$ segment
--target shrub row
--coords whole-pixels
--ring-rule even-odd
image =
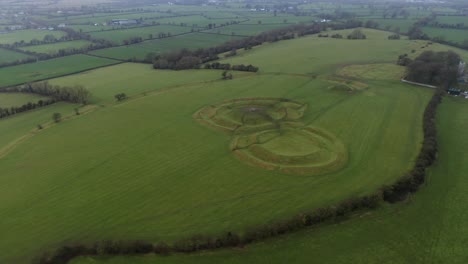
[[[223,64],[218,62],[213,62],[215,63],[209,63],[205,64],[204,68],[207,69],[215,69],[230,70],[239,71],[256,72],[260,69],[259,68],[252,65],[246,65],[242,64],[238,65],[233,65],[231,66],[228,62],[227,64]]]
[[[49,96],[53,98],[58,101],[69,101],[67,102],[86,104],[89,98],[90,94],[88,90],[81,86],[66,87],[62,87],[57,85],[50,85],[46,80],[45,82],[29,83],[22,86],[9,87],[2,89],[2,92],[9,92],[30,93],[37,94],[45,96]]]
[[[435,123],[437,108],[441,101],[445,91],[441,89],[438,89],[427,106],[424,113],[423,120],[423,125],[424,137],[421,150],[417,158],[413,169],[394,184],[390,186],[384,186],[383,191],[383,200],[392,203],[405,199],[408,195],[417,191],[420,185],[422,185],[425,181],[426,173],[426,169],[432,165],[436,160],[438,149],[436,121]]]
[[[49,105],[50,105],[56,102],[56,100],[52,99],[48,100],[40,100],[36,103],[30,102],[18,107],[2,108],[0,106],[0,118],[5,118],[10,116],[13,115],[31,110]]]

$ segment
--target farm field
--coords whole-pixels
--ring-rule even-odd
[[[175,255],[168,257],[154,257],[110,258],[98,259],[87,257],[77,259],[71,264],[87,264],[92,263],[121,264],[127,263],[144,264],[161,263],[165,264],[176,263],[188,264],[195,263],[207,264],[214,263],[283,263],[287,262],[304,263],[312,259],[321,263],[426,263],[430,262],[445,263],[464,263],[468,257],[466,250],[468,231],[465,224],[468,218],[464,212],[468,210],[466,190],[468,183],[465,173],[467,169],[468,157],[465,151],[468,146],[468,140],[457,135],[468,129],[468,111],[466,100],[462,99],[445,98],[438,115],[438,122],[440,145],[439,161],[430,171],[428,182],[408,203],[389,206],[370,213],[364,213],[342,223],[327,225],[246,247],[241,250],[225,250],[212,253],[202,253],[190,255]],[[355,242],[358,236],[359,243]]]
[[[199,15],[194,15],[194,16],[172,17],[153,20],[161,24],[168,24],[179,25],[182,23],[186,24],[186,26],[193,27],[191,26],[198,27],[205,27],[209,25],[210,24],[214,24],[218,25],[223,24],[228,22],[230,23],[234,21],[238,21],[245,20],[242,18],[237,18],[215,19],[209,19],[203,16]]]
[[[93,38],[100,39],[105,39],[122,45],[124,40],[134,37],[141,37],[144,39],[148,39],[149,34],[152,34],[155,39],[159,33],[165,33],[165,34],[169,33],[173,35],[189,32],[192,31],[190,27],[173,26],[165,25],[160,26],[140,27],[120,30],[116,30],[97,32],[91,32],[90,34]]]
[[[390,30],[395,31],[396,28],[399,28],[401,33],[406,33],[413,25],[416,21],[417,20],[412,20],[411,18],[405,19],[393,19],[373,18],[363,18],[362,20],[364,23],[370,20],[377,22],[379,24],[379,28],[384,30],[388,27],[390,27]]]
[[[262,32],[272,30],[274,29],[284,27],[289,25],[284,23],[272,24],[260,24],[256,23],[258,24],[240,24],[232,25],[220,28],[216,28],[209,30],[208,30],[204,32],[212,33],[232,35],[243,36],[250,36],[258,34]]]
[[[467,40],[468,40],[468,30],[451,29],[447,29],[430,27],[423,27],[422,29],[424,33],[426,33],[429,37],[433,38],[434,37],[442,37],[445,41],[449,41],[461,44],[462,43]]]
[[[101,104],[94,111],[46,129],[18,145],[0,160],[2,171],[0,182],[1,214],[0,231],[5,239],[0,241],[0,261],[23,263],[39,253],[43,247],[55,247],[66,241],[92,242],[104,239],[143,239],[153,241],[172,241],[199,233],[215,234],[228,230],[237,231],[340,201],[351,196],[368,194],[384,184],[392,183],[412,166],[412,161],[418,152],[422,136],[421,122],[422,112],[432,94],[430,90],[404,85],[392,77],[377,78],[372,73],[350,83],[333,75],[340,65],[325,65],[322,71],[315,71],[322,66],[317,63],[298,64],[292,60],[283,60],[283,42],[257,47],[241,56],[247,62],[264,67],[258,74],[235,73],[232,81],[220,80],[221,71],[193,71],[165,72],[144,73],[144,69],[125,64],[110,67],[50,81],[59,84],[81,84],[96,92],[93,103]],[[236,157],[229,148],[233,139],[230,134],[210,128],[194,115],[200,109],[229,100],[249,97],[255,102],[259,97],[285,98],[298,102],[305,110],[295,124],[314,131],[325,131],[323,135],[330,133],[333,143],[343,144],[348,157],[340,170],[324,174],[317,172],[310,175],[289,174],[254,166]],[[342,56],[340,61],[347,64],[372,62],[379,51],[387,59],[385,46],[374,45],[358,57],[353,54],[344,55],[336,51],[337,45],[323,45],[320,53]],[[290,54],[301,53],[300,45],[313,46],[317,38],[312,36],[288,41],[291,46]],[[285,64],[277,69],[266,67],[257,57],[266,53]],[[107,101],[112,95],[123,91],[130,93],[130,99],[121,103]],[[264,146],[272,152],[287,141],[281,139]],[[120,78],[105,78],[124,72],[133,77],[125,82]],[[319,51],[300,54],[310,62],[319,55]],[[41,161],[45,155],[55,166]],[[407,44],[401,44],[399,52],[405,51]],[[344,153],[332,147],[330,153]],[[58,138],[68,138],[56,145]],[[308,75],[314,70],[318,76]]]
[[[4,68],[0,72],[0,87],[4,87],[18,84],[28,82],[59,76],[102,66],[118,63],[118,61],[84,55],[74,55],[45,61],[20,65]]]
[[[0,63],[4,63],[11,62],[18,60],[25,59],[31,56],[27,55],[21,53],[0,48]]]
[[[136,44],[126,46],[103,49],[90,52],[90,54],[111,58],[126,60],[134,57],[138,59],[144,59],[148,53],[152,52],[158,54],[179,50],[183,48],[195,49],[200,48],[207,48],[232,40],[240,38],[236,36],[217,35],[202,33],[191,33],[188,34],[161,39],[146,41]],[[190,47],[187,47],[186,43],[190,43]]]
[[[47,97],[35,95],[35,94],[13,93],[0,93],[0,108],[7,108],[15,106],[20,106],[29,102],[37,102],[37,101],[46,99]]]
[[[466,26],[468,26],[468,16],[437,16],[437,17],[436,21],[442,24],[449,24],[456,25],[461,23],[465,25]]]
[[[61,31],[38,30],[31,30],[22,30],[14,31],[10,33],[0,34],[0,44],[12,44],[16,42],[22,42],[20,41],[29,42],[34,39],[42,40],[46,35],[52,35],[56,37],[57,38],[59,38],[65,35],[65,33]]]
[[[21,48],[22,50],[27,51],[39,53],[52,54],[56,54],[61,49],[67,50],[68,49],[77,49],[85,47],[93,43],[89,42],[91,41],[81,40],[74,40],[76,41],[71,41],[61,42],[49,44],[39,45],[24,47]]]

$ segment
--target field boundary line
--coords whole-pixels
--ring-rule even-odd
[[[3,159],[5,157],[18,146],[20,145],[29,139],[40,133],[45,130],[53,127],[57,125],[57,124],[50,121],[44,124],[43,123],[43,128],[39,130],[37,128],[32,130],[26,134],[14,140],[5,146],[1,148],[0,149],[0,159]],[[84,108],[89,108],[84,111],[79,113],[81,114],[80,115],[72,114],[69,115],[63,118],[62,117],[61,123],[62,122],[75,119],[83,115],[93,112],[99,108],[99,106],[95,105],[86,105],[88,106],[84,106]]]
[[[23,82],[15,84],[4,86],[0,86],[0,90],[11,87],[23,85],[29,83],[36,82],[45,81],[57,78],[64,77],[89,71],[107,67],[114,66],[119,64],[126,63],[125,61],[119,61],[115,59],[111,59],[117,62],[109,64],[108,64],[95,67],[89,68],[82,70],[76,71],[69,73],[64,74],[51,77],[43,78],[26,82]],[[80,54],[83,55],[92,57],[90,55],[86,54]]]

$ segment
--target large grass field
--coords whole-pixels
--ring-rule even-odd
[[[93,103],[101,105],[91,112],[48,128],[10,149],[0,161],[2,172],[0,179],[0,232],[3,238],[0,242],[0,262],[24,263],[44,249],[75,241],[88,242],[105,239],[136,239],[172,241],[199,233],[214,234],[229,230],[238,231],[340,201],[350,196],[368,194],[384,184],[392,183],[411,167],[422,140],[422,112],[432,94],[430,90],[404,85],[390,74],[378,79],[375,74],[361,75],[363,79],[350,81],[333,74],[344,65],[373,63],[379,55],[379,61],[393,61],[394,56],[412,46],[410,41],[385,41],[385,33],[369,32],[369,43],[390,42],[397,46],[392,51],[382,44],[375,45],[358,55],[339,52],[340,46],[333,44],[335,40],[328,39],[330,45],[314,36],[262,46],[243,54],[242,60],[262,67],[258,74],[234,73],[234,79],[226,82],[220,79],[221,71],[161,72],[127,64],[100,69],[85,74],[50,81],[63,84],[82,84],[94,92]],[[268,170],[239,160],[229,148],[233,135],[210,128],[194,118],[194,114],[201,109],[227,100],[256,97],[287,98],[307,107],[298,121],[304,130],[316,128],[343,144],[348,157],[340,170],[327,173],[299,174]],[[276,151],[288,142],[281,138],[264,146],[275,154],[288,155],[296,153],[294,149]],[[112,94],[127,92],[132,97],[121,103],[111,103]],[[322,56],[330,56],[331,62],[326,64],[318,60]],[[24,115],[30,123],[36,122],[31,112]],[[300,56],[307,64],[290,59]],[[263,56],[270,56],[270,61],[260,62]],[[298,134],[296,145],[305,139]],[[18,139],[23,133],[11,131]],[[320,146],[310,142],[312,151]],[[266,67],[272,60],[280,63]],[[124,73],[131,78],[116,77]],[[291,46],[287,51],[284,42]],[[310,153],[303,149],[298,153]],[[361,66],[354,71],[362,72]]]
[[[200,48],[208,48],[232,40],[237,39],[240,37],[201,33],[192,33],[194,34],[189,34],[178,36],[162,39],[147,41],[137,44],[119,47],[110,48],[92,51],[91,54],[112,58],[121,59],[130,59],[134,57],[140,59],[144,59],[147,54],[152,52],[158,54],[179,50],[183,48],[195,49]],[[191,43],[188,47],[186,43]]]
[[[57,38],[61,37],[65,35],[65,33],[61,31],[55,31],[43,30],[31,29],[29,30],[23,30],[13,31],[10,33],[0,34],[0,44],[11,44],[17,42],[22,42],[20,41],[28,42],[34,39],[42,40],[46,35],[52,35],[56,37]]]
[[[160,26],[140,27],[136,28],[132,28],[119,30],[115,30],[98,32],[91,32],[90,34],[93,38],[100,39],[105,39],[122,45],[124,40],[134,37],[141,37],[144,39],[148,39],[151,33],[155,39],[159,33],[165,33],[165,34],[169,33],[173,35],[189,32],[192,31],[190,27],[173,26],[165,25]]]
[[[288,26],[289,25],[285,23],[265,24],[260,24],[257,22],[262,20],[260,18],[252,21],[255,24],[240,24],[232,25],[220,28],[214,28],[205,32],[216,33],[225,34],[229,35],[250,36],[258,34],[265,31],[269,31],[275,29]]]
[[[51,44],[39,45],[24,47],[21,48],[22,50],[34,52],[38,53],[55,54],[61,49],[67,50],[68,49],[77,49],[85,47],[93,43],[89,42],[91,41],[81,40],[74,40],[76,41],[72,41],[60,42]]]
[[[4,68],[0,71],[0,87],[4,87],[18,84],[28,82],[50,78],[98,67],[117,63],[117,61],[84,55],[74,55],[50,60],[43,61]]]
[[[46,97],[40,96],[34,94],[14,93],[0,93],[0,108],[7,108],[15,106],[21,106],[30,102],[36,103],[37,101],[46,99]]]
[[[4,49],[0,49],[0,63],[5,63],[23,59],[30,57],[31,56],[27,55],[17,52]]]
[[[168,257],[159,257],[151,256],[127,258],[106,258],[98,259],[86,257],[71,262],[75,264],[104,263],[120,264],[127,263],[143,264],[162,263],[167,264],[174,263],[183,264],[200,263],[204,264],[217,263],[283,263],[287,262],[306,263],[312,260],[318,263],[391,263],[395,264],[418,263],[465,263],[468,259],[467,242],[468,230],[465,224],[468,220],[467,194],[468,180],[465,174],[468,169],[468,157],[466,151],[468,140],[463,135],[468,128],[468,105],[465,99],[445,98],[437,117],[440,145],[439,162],[430,170],[427,184],[406,203],[388,206],[373,212],[360,214],[342,223],[328,225],[246,247],[238,250],[229,250],[191,255],[176,255]]]
[[[429,37],[433,38],[434,37],[442,37],[444,40],[453,42],[461,44],[462,43],[467,40],[468,40],[468,30],[451,29],[447,29],[430,27],[423,27],[422,29],[424,33],[426,33]]]

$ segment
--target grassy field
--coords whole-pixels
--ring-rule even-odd
[[[96,259],[90,258],[82,258],[72,262],[74,264],[102,263],[113,264],[133,263],[140,264],[162,263],[166,264],[175,263],[187,264],[196,263],[208,264],[213,263],[283,263],[287,262],[304,263],[313,260],[320,263],[391,263],[395,264],[416,263],[466,263],[468,256],[466,249],[468,245],[468,230],[465,224],[468,220],[467,192],[468,180],[464,175],[468,168],[468,157],[465,150],[468,146],[468,140],[461,135],[468,129],[468,111],[466,99],[446,98],[440,108],[438,118],[440,146],[439,161],[430,171],[428,183],[406,203],[387,207],[374,212],[362,214],[343,223],[328,225],[246,247],[241,250],[225,250],[214,253],[204,253],[193,255],[175,255],[171,257],[148,257]]]
[[[55,54],[61,49],[66,49],[64,50],[76,48],[77,49],[88,46],[88,45],[92,44],[91,42],[84,40],[76,40],[74,41],[60,42],[51,44],[39,45],[25,47],[21,48],[22,50],[34,52],[38,53]]]
[[[430,37],[442,37],[444,40],[458,43],[460,44],[467,40],[468,40],[468,30],[448,29],[439,28],[427,27],[423,27],[422,29],[424,33],[425,33]]]
[[[12,62],[13,61],[24,59],[25,59],[31,56],[27,55],[17,52],[4,49],[0,49],[0,63]]]
[[[126,63],[118,65],[61,78],[57,78],[50,81],[53,85],[72,86],[80,84],[85,86],[92,94],[91,103],[102,104],[108,104],[115,101],[114,95],[123,92],[132,97],[143,93],[161,89],[165,87],[172,87],[184,84],[207,82],[219,79],[221,75],[218,71],[202,71],[198,70],[190,71],[184,71],[184,74],[174,71],[156,71],[152,69],[151,65],[143,64]]]
[[[225,34],[229,35],[250,36],[258,34],[262,32],[272,30],[274,29],[284,27],[289,25],[284,23],[272,24],[257,24],[259,23],[257,22],[262,20],[260,19],[254,21],[255,24],[240,24],[228,26],[225,27],[208,30],[205,32],[216,33]]]
[[[215,234],[229,230],[237,231],[326,205],[330,205],[350,196],[370,193],[383,184],[393,182],[411,167],[422,138],[421,119],[423,110],[431,94],[430,90],[406,86],[397,79],[380,78],[362,79],[360,89],[345,90],[335,89],[344,85],[356,86],[332,76],[341,64],[368,63],[375,60],[375,56],[392,57],[385,45],[374,45],[358,56],[338,52],[338,45],[321,45],[321,49],[310,49],[311,44],[319,40],[315,36],[288,41],[290,48],[286,57],[283,44],[266,45],[243,54],[242,58],[252,64],[260,64],[259,54],[282,63],[276,67],[265,67],[257,74],[235,73],[232,81],[220,80],[221,71],[155,72],[144,73],[145,69],[127,64],[101,69],[85,74],[50,81],[58,83],[83,84],[96,94],[93,101],[101,105],[94,111],[46,129],[13,149],[1,159],[0,196],[0,232],[4,239],[0,240],[0,261],[19,263],[27,261],[43,249],[74,241],[89,242],[104,239],[138,239],[171,241],[198,233]],[[249,165],[238,159],[229,148],[231,137],[200,124],[192,115],[204,107],[231,99],[257,97],[286,98],[309,105],[300,120],[305,128],[317,127],[331,134],[344,144],[349,159],[339,171],[318,175],[287,174]],[[122,91],[130,93],[147,92],[120,103],[110,103],[112,94]],[[328,64],[313,63],[322,53],[340,56]],[[310,63],[300,64],[291,59],[297,53]],[[286,143],[282,139],[265,147],[271,150]],[[316,77],[305,74],[320,68],[324,70]],[[407,46],[403,40],[399,52],[403,52]],[[310,52],[302,53],[307,46]]]
[[[436,20],[438,22],[442,24],[451,24],[455,25],[461,23],[462,23],[466,26],[468,26],[468,16],[438,16]]]
[[[153,37],[157,37],[159,33],[166,33],[164,34],[170,33],[174,35],[192,31],[190,27],[172,26],[164,25],[159,26],[141,27],[118,30],[95,32],[89,34],[94,38],[101,39],[105,39],[122,45],[124,40],[134,37],[141,37],[144,39],[148,39],[150,33]]]
[[[398,28],[399,28],[401,33],[406,33],[413,25],[413,24],[417,21],[410,18],[406,19],[393,19],[373,18],[361,18],[364,23],[370,20],[377,22],[379,24],[379,28],[385,30],[389,26],[391,31],[395,31],[397,27]]]
[[[117,61],[83,55],[74,55],[45,61],[43,61],[4,68],[0,72],[0,87],[4,87],[27,82],[60,76],[88,69],[112,64],[117,63]]]
[[[46,99],[46,97],[40,96],[34,94],[14,93],[0,93],[0,107],[3,108],[8,108],[14,106],[20,106],[25,104],[29,102],[34,102],[34,103],[40,100]]]
[[[28,30],[24,30],[12,31],[11,33],[1,34],[0,35],[0,44],[10,44],[23,41],[28,42],[34,39],[42,40],[46,35],[52,35],[56,37],[57,38],[61,37],[65,35],[65,33],[61,31],[57,31],[41,30],[32,29]]]
[[[183,48],[195,49],[198,48],[206,48],[238,38],[239,37],[233,36],[217,35],[201,33],[194,33],[179,36],[156,40],[148,41],[133,45],[103,49],[91,52],[91,54],[119,59],[130,59],[134,57],[140,59],[144,59],[147,54],[151,52],[158,54],[179,50]],[[187,46],[186,43],[190,43],[190,46]]]

